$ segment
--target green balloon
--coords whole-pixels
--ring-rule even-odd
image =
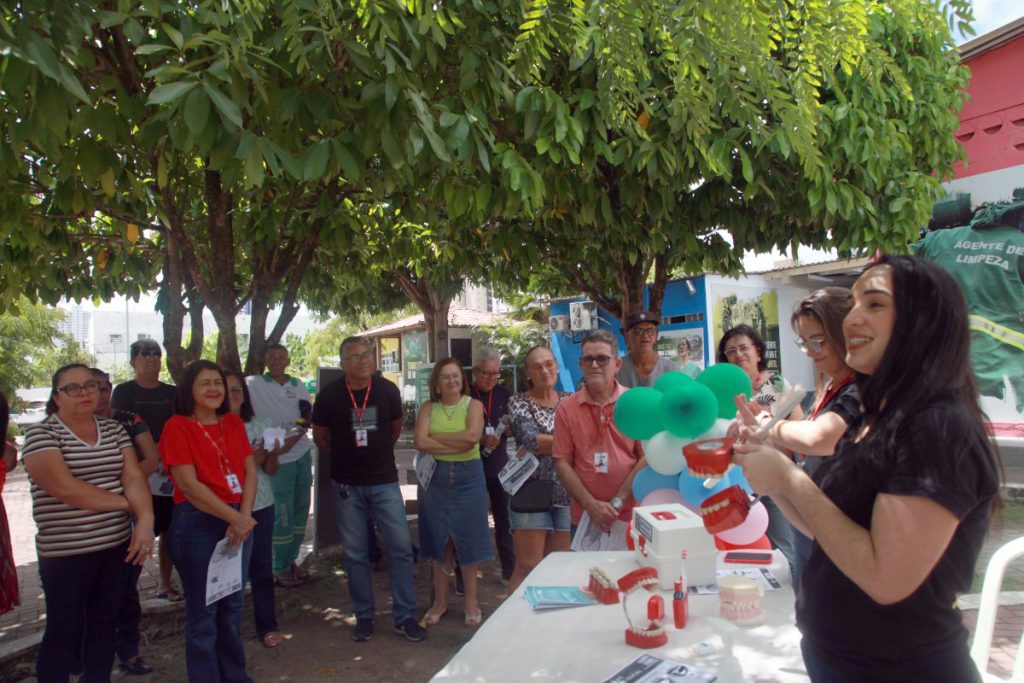
[[[714,424],[718,416],[719,406],[714,393],[706,386],[697,382],[690,382],[676,387],[664,393],[659,408],[663,428],[676,436],[691,439],[695,438],[708,431]]]
[[[697,382],[709,388],[717,398],[718,404],[718,418],[733,419],[738,411],[734,402],[734,397],[739,394],[744,394],[749,400],[752,396],[752,383],[746,372],[738,366],[728,363],[719,363],[706,369],[696,378]]]
[[[682,372],[678,371],[671,371],[662,375],[655,381],[654,386],[655,389],[664,393],[685,383],[694,381],[689,376]]]
[[[662,399],[662,393],[654,389],[645,387],[635,387],[622,394],[616,401],[613,413],[614,424],[622,434],[634,439],[643,440],[649,439],[655,434],[663,430],[658,418],[658,408]]]

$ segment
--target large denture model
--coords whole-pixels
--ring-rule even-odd
[[[668,643],[667,634],[662,623],[664,616],[664,604],[660,595],[651,596],[647,606],[647,625],[642,628],[636,626],[630,615],[627,605],[630,595],[642,589],[653,592],[659,588],[658,570],[652,567],[645,567],[628,573],[618,580],[618,588],[624,595],[622,605],[629,627],[625,632],[625,640],[626,644],[643,649],[657,648]]]
[[[740,626],[754,626],[764,622],[764,613],[760,604],[764,594],[762,585],[754,581],[741,576],[730,575],[718,578],[718,584],[720,603],[720,616]]]
[[[707,439],[691,443],[683,447],[683,454],[686,460],[688,472],[690,476],[710,479],[713,484],[723,477],[731,465],[734,439],[729,438]]]
[[[619,601],[619,591],[617,586],[605,572],[596,566],[590,569],[588,584],[584,591],[589,594],[602,604],[617,604]]]
[[[716,494],[709,497],[700,506],[699,511],[706,529],[711,534],[721,533],[740,525],[745,521],[750,511],[751,503],[747,493],[738,485],[733,485]]]

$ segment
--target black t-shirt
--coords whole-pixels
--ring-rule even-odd
[[[374,375],[368,388],[352,390],[351,396],[345,379],[338,379],[326,386],[317,396],[312,415],[313,425],[329,428],[331,448],[331,478],[338,483],[357,485],[372,485],[398,482],[398,476],[395,462],[391,422],[404,416],[400,392],[395,384],[386,379]],[[365,429],[367,433],[367,446],[356,446],[356,429]],[[362,409],[365,400],[366,404],[361,423],[356,411]],[[367,389],[371,394],[366,398]]]
[[[834,669],[846,673],[850,681],[974,680],[967,652],[967,632],[954,602],[957,594],[968,590],[986,531],[992,501],[998,490],[998,468],[985,433],[960,403],[933,404],[904,419],[890,450],[880,452],[869,443],[855,444],[852,439],[862,421],[858,418],[838,445],[836,455],[822,464],[813,478],[825,494],[855,522],[870,530],[872,510],[878,493],[928,497],[946,508],[960,520],[950,544],[924,583],[904,601],[888,606],[879,605],[844,575],[815,543],[803,573],[796,608],[797,624],[814,651]]]
[[[510,394],[506,388],[499,384],[488,392],[482,392],[474,387],[470,386],[470,396],[480,401],[484,407],[485,426],[497,427],[501,419],[507,413]],[[498,445],[488,454],[483,451],[483,437],[481,441],[481,454],[486,475],[496,477],[507,462],[507,444],[508,432],[506,431],[501,437]]]
[[[116,409],[112,411],[111,418],[122,426],[134,443],[137,436],[143,433],[149,432],[148,426],[140,416],[130,411]],[[140,449],[136,448],[136,454],[137,458],[140,462],[144,459],[144,455]]]
[[[815,419],[829,412],[837,414],[848,426],[859,416],[861,411],[858,390],[855,382],[851,381],[843,386],[824,404],[815,417],[808,419]],[[799,459],[802,466],[808,474],[812,476],[825,460],[835,456],[804,456]]]
[[[160,382],[157,387],[149,389],[139,386],[134,380],[120,384],[114,388],[110,401],[111,407],[115,409],[127,410],[136,413],[144,420],[152,434],[154,441],[158,442],[164,425],[173,413],[173,407],[176,390],[175,386]]]

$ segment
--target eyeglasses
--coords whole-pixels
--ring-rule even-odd
[[[492,378],[500,376],[500,371],[485,371],[478,367],[474,367],[473,371],[478,373],[483,376],[488,378]]]
[[[371,350],[363,353],[357,354],[351,354],[344,359],[344,362],[360,362],[371,359],[373,356],[373,351]]]
[[[94,380],[89,380],[85,384],[71,383],[57,389],[57,391],[63,392],[70,397],[77,397],[84,393],[89,394],[97,392],[100,386],[99,382]]]
[[[630,333],[640,337],[657,337],[658,327],[635,327],[629,330]]]
[[[805,353],[809,350],[815,353],[821,353],[828,340],[823,337],[816,337],[805,340],[801,337],[798,337],[795,341],[796,346],[803,352]]]
[[[741,354],[745,354],[749,352],[752,348],[750,345],[744,344],[736,347],[731,347],[725,349],[724,353],[726,357],[734,357]]]
[[[234,387],[231,387],[228,392],[233,395],[244,395],[244,391],[243,391],[242,387],[238,386]]]
[[[605,367],[611,362],[612,356],[601,354],[603,355],[591,356],[592,355],[583,356],[580,361],[581,365],[585,367],[591,367],[595,364],[600,367]]]
[[[552,360],[548,360],[532,363],[530,364],[528,369],[532,371],[538,371],[543,370],[554,371],[557,369],[557,365],[556,361]]]
[[[136,357],[148,358],[152,357],[156,358],[160,358],[162,356],[162,352],[158,350],[142,350],[136,354]]]

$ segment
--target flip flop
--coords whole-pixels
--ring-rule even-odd
[[[173,587],[163,591],[158,591],[155,598],[160,599],[173,603],[181,602],[185,597],[183,591]]]
[[[278,632],[271,632],[264,635],[261,640],[265,648],[270,649],[274,648],[280,645],[284,639],[284,635]]]
[[[424,626],[433,626],[438,624],[445,615],[447,611],[447,607],[439,613],[434,613],[428,610],[423,617],[421,624]]]
[[[467,612],[465,614],[464,622],[467,627],[474,628],[478,627],[482,622],[482,611],[478,609],[475,614],[471,614]]]

